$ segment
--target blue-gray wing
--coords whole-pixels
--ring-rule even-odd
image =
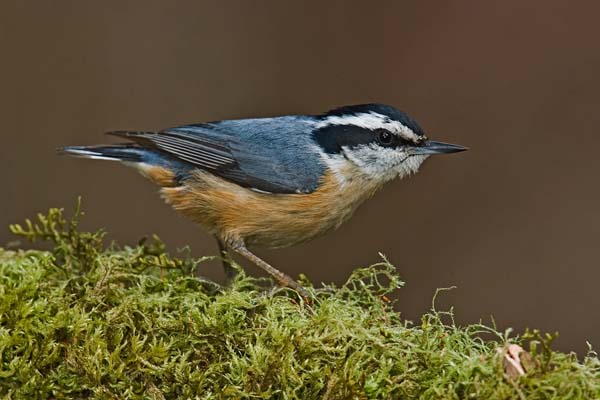
[[[139,145],[159,152],[193,167],[200,168],[245,187],[271,193],[310,193],[316,189],[324,172],[324,166],[311,135],[312,127],[310,117],[284,117],[223,121],[203,124],[188,125],[167,129],[160,132],[140,132],[120,131],[111,133],[134,141]]]

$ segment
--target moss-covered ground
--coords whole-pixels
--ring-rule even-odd
[[[0,250],[0,397],[7,399],[65,398],[236,399],[600,399],[600,362],[593,350],[580,358],[551,349],[552,337],[534,331],[515,336],[481,324],[459,326],[453,322],[452,313],[432,310],[414,324],[404,321],[387,297],[403,285],[393,267],[384,259],[380,264],[356,270],[343,286],[314,288],[306,279],[303,283],[313,297],[307,301],[291,290],[269,288],[266,282],[241,274],[229,288],[197,277],[203,261],[187,257],[171,258],[158,240],[145,241],[134,247],[103,246],[103,232],[79,232],[76,218],[65,222],[61,211],[54,209],[34,222],[10,227],[15,234],[33,241],[50,241],[55,249],[47,251]],[[522,345],[531,355],[525,375],[514,377],[508,374],[501,350],[511,343]]]

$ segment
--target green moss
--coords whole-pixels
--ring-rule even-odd
[[[600,362],[592,350],[581,362],[573,355],[553,351],[550,347],[551,338],[532,331],[515,338],[480,324],[463,327],[454,324],[452,314],[432,310],[413,326],[402,319],[385,296],[403,285],[394,269],[385,259],[380,264],[356,270],[343,287],[312,288],[309,282],[303,282],[314,297],[309,305],[290,289],[264,289],[264,282],[241,274],[233,285],[226,288],[196,277],[203,260],[169,257],[158,239],[134,247],[102,246],[103,232],[78,232],[77,218],[65,222],[61,210],[54,209],[34,223],[11,227],[14,233],[32,240],[51,240],[54,244],[54,251],[0,251],[0,395],[6,398],[136,398],[171,399],[177,398],[334,399],[469,399],[600,399]],[[515,342],[530,349],[534,365],[526,375],[513,380],[506,375],[497,348]]]

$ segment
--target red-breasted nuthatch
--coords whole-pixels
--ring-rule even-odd
[[[128,143],[112,145],[65,147],[60,151],[74,156],[120,161],[135,168],[161,187],[162,197],[177,210],[201,225],[218,239],[221,248],[226,247],[240,254],[268,272],[281,284],[304,292],[296,282],[249,251],[247,246],[284,247],[306,241],[338,227],[351,216],[357,208],[387,182],[415,173],[423,162],[431,155],[464,151],[466,147],[429,140],[415,121],[403,112],[384,104],[365,104],[339,108],[320,115],[297,115],[268,118],[232,120],[186,125],[154,132],[116,131],[108,134],[127,139]]]

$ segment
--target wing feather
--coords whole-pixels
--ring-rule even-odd
[[[130,139],[144,146],[148,146],[152,148],[160,150],[182,160],[200,167],[215,170],[227,168],[235,166],[236,162],[231,153],[226,147],[211,140],[205,140],[201,137],[175,132],[164,131],[160,132],[144,132],[116,131],[109,134]]]
[[[280,117],[263,119],[222,121],[211,123],[180,126],[157,132],[114,131],[109,134],[131,140],[139,146],[157,151],[166,156],[185,162],[193,167],[200,168],[245,187],[271,193],[309,193],[315,190],[323,173],[323,166],[319,155],[311,148],[310,127],[305,120],[294,117]]]

